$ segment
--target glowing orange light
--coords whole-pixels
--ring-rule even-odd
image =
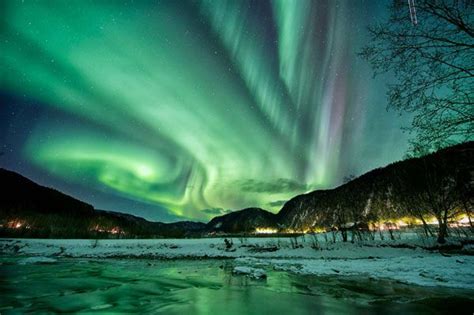
[[[24,226],[25,224],[25,222],[17,219],[10,221],[5,225],[9,228],[18,229]]]
[[[121,232],[120,228],[116,227],[114,227],[111,231],[110,229],[110,233],[115,234],[119,234]]]
[[[273,234],[278,232],[278,230],[277,229],[269,228],[257,228],[255,232],[258,234]]]

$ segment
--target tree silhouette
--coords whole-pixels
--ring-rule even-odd
[[[426,218],[431,216],[435,217],[438,223],[438,243],[445,243],[445,239],[448,235],[448,224],[460,214],[465,213],[469,215],[472,211],[472,200],[470,200],[472,193],[472,180],[471,176],[472,168],[472,149],[467,148],[459,152],[458,158],[454,159],[449,154],[436,157],[432,155],[426,157],[422,159],[414,159],[406,161],[404,168],[397,171],[394,175],[396,177],[392,184],[394,194],[396,202],[402,209],[413,216],[422,220],[427,235],[433,234],[425,222]]]
[[[474,16],[474,2],[467,0],[415,0],[416,23],[412,23],[408,1],[397,0],[390,5],[390,16],[385,22],[371,25],[369,29],[371,41],[359,54],[373,66],[375,76],[385,72],[394,74],[396,81],[388,86],[389,108],[413,113],[413,121],[409,130],[416,135],[412,140],[412,150],[416,155],[418,151],[429,151],[451,144],[474,139],[474,30],[473,26]]]

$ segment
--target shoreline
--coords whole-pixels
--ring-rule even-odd
[[[356,243],[319,243],[319,248],[307,237],[302,236],[294,240],[271,238],[246,238],[239,241],[234,239],[231,246],[227,248],[223,238],[189,239],[118,240],[24,239],[0,239],[0,258],[7,256],[24,258],[26,263],[53,263],[58,259],[133,259],[156,260],[233,260],[236,266],[279,270],[301,275],[332,276],[361,276],[369,280],[388,279],[407,284],[447,287],[474,290],[474,267],[473,244],[465,245],[462,250],[455,252],[422,249],[427,242],[408,237],[398,240],[384,240]]]

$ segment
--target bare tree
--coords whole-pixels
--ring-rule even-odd
[[[437,238],[439,243],[445,243],[448,231],[448,222],[456,217],[457,215],[466,211],[463,206],[460,185],[467,185],[463,181],[469,179],[461,175],[462,169],[447,157],[442,157],[434,158],[431,156],[421,159],[417,159],[410,161],[410,165],[404,168],[402,172],[398,174],[400,180],[394,182],[395,189],[401,201],[401,204],[407,212],[421,219],[426,229],[425,216],[434,216],[438,222],[438,233]]]
[[[390,17],[382,23],[371,25],[369,29],[371,41],[359,54],[371,64],[376,75],[383,73],[393,73],[396,81],[388,87],[389,108],[413,113],[412,126],[408,129],[416,135],[412,141],[412,151],[437,149],[453,143],[472,140],[474,136],[474,18],[474,1],[464,0],[415,0],[416,24],[411,20],[408,1],[394,0],[390,6]]]
[[[419,195],[418,192],[414,193],[413,186],[417,186],[417,192],[419,189],[420,183],[416,183],[411,182],[411,177],[415,171],[412,169],[407,171],[403,170],[395,174],[393,182],[393,190],[395,201],[392,206],[396,208],[395,211],[402,214],[415,217],[421,221],[426,237],[433,237],[434,235],[426,220],[426,218],[429,214],[424,203],[425,199],[422,197],[425,195]]]
[[[343,242],[347,242],[347,219],[348,221],[347,215],[347,211],[345,207],[344,207],[339,203],[338,203],[333,211],[333,232],[334,230],[341,233],[342,240]]]
[[[456,177],[456,180],[458,187],[461,205],[464,210],[469,222],[471,231],[474,231],[474,227],[472,221],[474,205],[474,195],[473,191],[474,185],[474,166],[471,162],[467,162],[460,165],[459,170]],[[465,149],[465,152],[467,161],[474,161],[474,150]]]

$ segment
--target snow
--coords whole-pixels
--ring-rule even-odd
[[[343,276],[361,276],[371,280],[382,279],[391,279],[402,283],[429,286],[443,286],[473,289],[474,273],[472,272],[474,265],[474,259],[471,257],[446,257],[439,255],[421,255],[412,257],[408,256],[394,258],[366,259],[320,259],[316,260],[312,259],[291,260],[285,259],[260,259],[247,261],[248,265],[269,266],[276,270],[287,271],[300,274],[310,274],[324,276],[332,275]]]
[[[332,242],[322,235],[291,238],[266,237],[262,238],[226,238],[233,241],[232,248],[227,248],[223,238],[179,239],[115,240],[67,240],[45,239],[0,239],[0,253],[25,257],[21,263],[53,263],[56,259],[65,257],[78,258],[136,258],[159,259],[200,259],[219,258],[234,259],[238,272],[251,268],[263,271],[268,268],[301,274],[345,276],[360,276],[369,279],[390,279],[404,283],[428,286],[441,286],[474,289],[474,249],[472,245],[466,245],[462,249],[445,253],[438,250],[426,250],[437,243],[432,239],[420,239],[416,233],[402,233],[397,240],[382,239],[352,243],[336,241]],[[460,245],[455,239],[449,245]],[[251,269],[248,274],[253,275],[256,271]]]

